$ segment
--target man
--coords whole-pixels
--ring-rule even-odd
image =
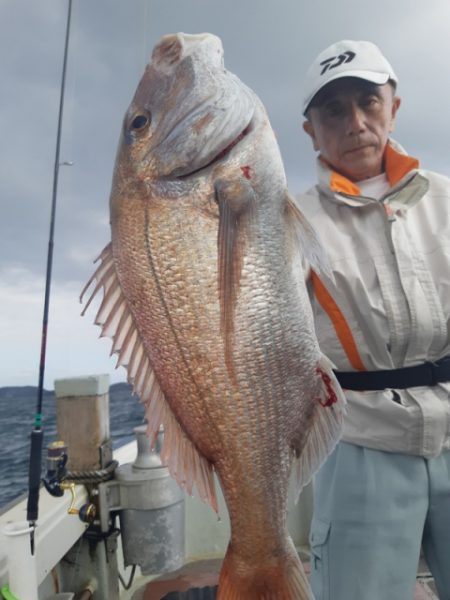
[[[450,356],[450,309],[450,181],[445,177],[419,169],[419,164],[390,138],[401,101],[396,95],[397,76],[377,47],[369,42],[341,41],[323,51],[312,64],[304,81],[303,127],[318,154],[318,184],[299,199],[299,205],[316,229],[329,255],[334,280],[310,272],[309,283],[317,334],[322,349],[334,363],[349,404],[341,441],[315,477],[314,509],[311,533],[311,581],[316,600],[412,600],[421,544],[442,600],[450,597]]]

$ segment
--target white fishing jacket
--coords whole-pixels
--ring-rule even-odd
[[[298,199],[299,206],[315,228],[329,256],[334,282],[322,275],[311,272],[309,285],[317,335],[323,351],[341,371],[388,369],[410,366],[439,359],[450,353],[450,180],[435,173],[419,170],[417,161],[406,155],[396,143],[391,141],[385,152],[385,171],[392,189],[379,200],[361,196],[357,185],[331,171],[319,158],[318,163],[318,184]],[[359,445],[386,451],[406,453],[431,457],[450,447],[450,382],[431,387],[417,387],[408,389],[358,392],[347,390],[348,410],[344,427],[343,440]]]

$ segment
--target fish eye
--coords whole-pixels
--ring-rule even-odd
[[[146,113],[142,113],[140,114],[136,114],[132,120],[131,123],[131,129],[136,130],[134,131],[139,131],[143,130],[146,126],[150,124],[150,115]]]

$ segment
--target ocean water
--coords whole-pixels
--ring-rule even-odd
[[[0,388],[0,509],[26,492],[28,487],[28,471],[30,447],[30,434],[33,428],[37,397],[37,389],[32,387]],[[130,385],[123,383],[110,386],[110,430],[114,448],[119,447],[135,438],[133,428],[144,422],[144,409],[137,397],[132,395]],[[49,443],[56,440],[56,406],[53,392],[46,391],[43,398],[43,429],[44,433],[43,452],[43,475],[44,473],[46,448]]]

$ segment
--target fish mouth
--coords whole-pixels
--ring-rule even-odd
[[[216,154],[215,154],[213,158],[205,164],[187,173],[177,176],[177,179],[183,180],[199,173],[209,168],[214,164],[226,158],[233,148],[239,144],[252,130],[252,120],[243,130],[242,130],[240,134]]]

